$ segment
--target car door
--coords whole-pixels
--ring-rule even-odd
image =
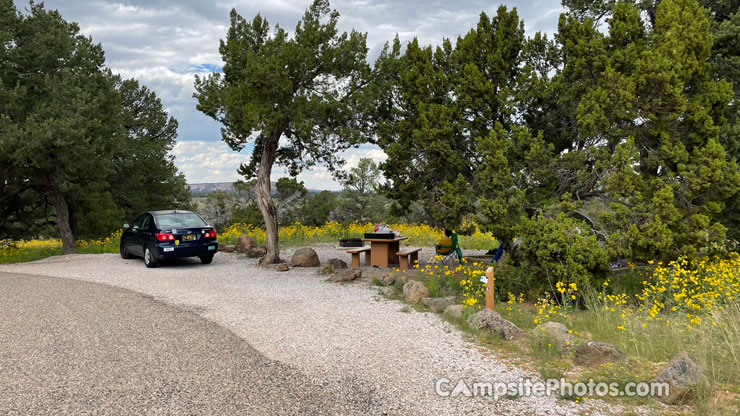
[[[134,244],[135,237],[137,225],[137,223],[140,217],[137,217],[123,233],[121,239],[122,239],[122,243],[128,253],[136,255],[138,254],[138,250],[135,249]]]
[[[148,214],[142,214],[135,220],[133,225],[131,228],[131,234],[129,239],[129,243],[127,247],[129,252],[139,256],[143,256],[143,244],[142,235],[145,230],[143,230],[144,222]]]
[[[140,239],[139,245],[143,255],[143,247],[147,245],[153,238],[152,230],[154,229],[154,225],[150,214],[145,214],[145,216],[139,233]]]

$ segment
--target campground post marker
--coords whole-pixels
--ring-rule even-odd
[[[485,285],[486,285],[485,293],[486,303],[486,308],[494,310],[494,292],[493,294],[494,286],[494,270],[493,265],[487,268],[485,273],[486,277]]]

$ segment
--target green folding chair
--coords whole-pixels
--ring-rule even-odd
[[[436,254],[442,258],[438,263],[446,263],[450,258],[451,260],[455,256],[460,264],[465,264],[464,258],[462,254],[462,251],[458,243],[458,235],[453,232],[450,237],[451,241],[451,245],[436,245],[435,250]]]

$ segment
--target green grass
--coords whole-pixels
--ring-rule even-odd
[[[62,247],[56,248],[39,248],[19,250],[7,250],[0,252],[0,264],[28,262],[39,260],[53,256],[62,255]],[[100,245],[91,245],[76,248],[76,254],[90,254],[119,253],[119,242],[115,241],[111,243]]]
[[[572,382],[590,380],[620,383],[651,381],[664,364],[680,352],[685,351],[695,357],[704,370],[711,387],[705,391],[699,391],[689,403],[697,414],[734,414],[740,406],[740,303],[734,303],[705,317],[703,325],[687,330],[689,322],[684,313],[660,314],[661,320],[627,319],[628,325],[618,312],[606,311],[595,295],[586,295],[579,307],[569,306],[562,311],[541,320],[560,322],[572,330],[575,341],[572,348],[563,351],[545,336],[534,331],[537,308],[531,303],[508,304],[497,299],[496,310],[501,316],[517,325],[528,334],[524,341],[510,342],[473,327],[468,323],[467,318],[480,309],[473,307],[466,308],[461,319],[442,318],[457,326],[470,341],[500,352],[511,360],[538,369],[542,377],[558,379],[565,376]],[[627,355],[627,360],[622,363],[589,369],[580,369],[573,364],[574,348],[590,339],[613,344]],[[457,278],[419,273],[417,279],[424,281],[433,296],[460,294]],[[636,273],[623,273],[611,279],[610,286],[617,293],[636,293],[641,284]],[[654,399],[642,397],[608,397],[607,401],[632,406],[659,406]],[[401,280],[396,283],[394,298],[403,300]],[[562,399],[582,402],[582,398],[573,396]],[[666,319],[675,323],[666,326]],[[711,325],[712,319],[718,325]]]
[[[0,263],[14,263],[34,261],[53,256],[62,254],[62,248],[56,248],[50,249],[48,248],[38,249],[26,250],[0,255]]]

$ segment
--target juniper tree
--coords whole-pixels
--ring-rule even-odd
[[[327,0],[315,0],[305,13],[291,35],[277,25],[271,33],[269,23],[259,14],[248,22],[233,9],[231,13],[231,24],[225,40],[221,41],[219,49],[224,61],[223,74],[217,73],[195,80],[198,109],[222,124],[222,138],[233,150],[241,150],[251,141],[253,148],[250,163],[241,165],[239,172],[248,179],[256,176],[258,181],[258,204],[264,218],[267,240],[267,252],[262,264],[279,262],[277,210],[271,195],[270,175],[274,164],[285,166],[292,176],[319,163],[323,164],[335,175],[341,175],[340,153],[354,144],[368,140],[370,135],[363,111],[359,110],[362,90],[368,75],[366,36],[354,31],[340,34],[336,28],[339,14],[331,10]]]

